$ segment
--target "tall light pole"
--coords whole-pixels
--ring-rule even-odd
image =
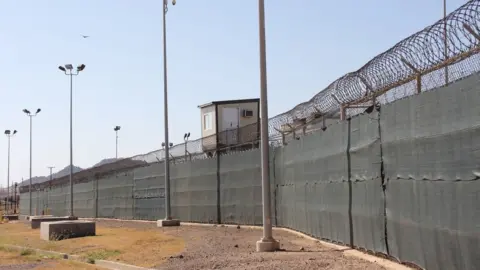
[[[62,71],[68,76],[70,77],[70,174],[69,178],[70,182],[70,217],[74,217],[73,204],[73,76],[77,76],[80,72],[84,70],[86,66],[82,64],[77,67],[74,72],[72,64],[67,64],[64,66],[57,67]]]
[[[167,57],[166,24],[166,14],[168,11],[168,0],[163,0],[163,12],[162,16],[163,22],[163,56],[164,78],[164,133],[165,131],[164,139],[166,147],[165,148],[165,161],[164,159],[165,167],[165,220],[157,220],[157,226],[163,227],[164,226],[176,226],[180,225],[179,220],[172,220],[171,216],[170,197],[170,180],[169,147],[168,115],[168,98],[167,91],[168,87],[167,80]],[[172,0],[172,5],[176,5],[176,0]]]
[[[8,140],[8,149],[7,168],[7,197],[8,199],[10,195],[9,191],[10,185],[10,151],[11,147],[10,146],[10,140],[17,132],[17,130],[13,130],[13,132],[10,130],[5,130],[4,134],[7,136]]]
[[[30,131],[30,145],[29,172],[29,215],[32,216],[32,120],[37,114],[41,112],[41,108],[38,108],[35,113],[31,113],[29,110],[25,109],[22,111],[29,117]]]
[[[256,250],[259,252],[267,252],[279,249],[279,242],[274,239],[272,235],[271,206],[270,180],[269,161],[268,126],[268,111],[267,88],[266,51],[265,20],[264,0],[258,0],[259,24],[260,70],[260,88],[261,118],[260,122],[261,136],[261,162],[262,184],[263,216],[263,237],[256,244]]]
[[[115,125],[114,130],[116,134],[116,147],[115,158],[118,159],[118,132],[121,128],[120,126],[116,126]]]

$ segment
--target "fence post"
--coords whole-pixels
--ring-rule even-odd
[[[221,164],[220,160],[221,156],[220,151],[218,151],[218,147],[216,152],[217,164],[217,170],[216,174],[217,180],[217,223],[220,224],[221,224],[221,194],[220,169]]]
[[[417,82],[417,94],[420,94],[421,92],[422,87],[421,74],[418,74],[416,78]]]
[[[348,211],[349,233],[349,246],[354,249],[354,240],[353,217],[352,213],[353,203],[353,186],[351,176],[351,155],[350,151],[351,145],[351,119],[348,119],[347,122],[348,127],[347,130],[347,144],[346,148],[347,162],[347,170],[348,192]]]
[[[135,192],[136,188],[135,173],[135,169],[132,169],[131,173],[132,175],[132,219],[135,220],[136,214],[136,199]]]
[[[95,209],[95,215],[94,213],[95,218],[98,218],[98,178],[95,174],[93,181],[94,181],[94,197]]]

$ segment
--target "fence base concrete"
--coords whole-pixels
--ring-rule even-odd
[[[180,220],[173,219],[171,220],[157,220],[157,227],[167,227],[180,226]]]
[[[50,222],[61,221],[76,220],[79,218],[75,217],[62,217],[44,216],[32,216],[31,218],[30,216],[31,226],[32,229],[36,229],[40,228],[40,224],[43,222]]]
[[[82,221],[75,220],[71,221],[65,221],[49,222],[45,222],[41,223],[40,234],[40,238],[47,241],[54,240],[60,240],[79,237],[92,236],[96,235],[96,223],[92,221]]]

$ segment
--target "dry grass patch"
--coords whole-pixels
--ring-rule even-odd
[[[3,248],[0,248],[0,269],[3,266],[12,266],[12,269],[21,269],[25,268],[28,269],[45,270],[49,269],[74,270],[78,269],[81,270],[85,270],[104,269],[95,266],[76,262],[72,261],[63,260],[59,258],[52,256],[44,256],[35,254],[35,252],[31,250],[24,250],[20,252]]]
[[[59,241],[45,241],[40,239],[39,234],[39,230],[34,230],[30,229],[29,224],[21,223],[15,224],[3,224],[0,228],[0,244],[10,244],[60,252],[82,256],[85,260],[90,261],[101,259],[116,261],[146,267],[153,267],[162,263],[169,257],[183,251],[184,247],[184,241],[180,238],[166,235],[155,229],[112,228],[102,227],[97,225],[97,236],[70,239]]]

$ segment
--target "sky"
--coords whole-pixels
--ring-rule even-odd
[[[11,182],[18,182],[29,177],[29,119],[21,110],[43,109],[33,120],[33,176],[49,175],[48,166],[55,166],[55,172],[69,165],[69,79],[56,67],[70,63],[74,65],[85,64],[86,68],[80,75],[74,78],[73,111],[74,164],[83,168],[89,167],[103,159],[115,157],[115,137],[114,126],[119,125],[119,156],[127,157],[159,149],[164,140],[163,127],[163,83],[162,0],[88,0],[76,1],[54,0],[0,0],[0,129],[19,130],[11,140],[11,157],[10,176]],[[315,0],[266,0],[267,65],[269,112],[270,117],[288,110],[307,100],[344,74],[358,69],[375,56],[403,39],[440,19],[443,15],[443,0],[349,0],[337,1]],[[200,137],[200,112],[197,106],[211,101],[259,97],[258,0],[221,1],[178,0],[175,6],[169,5],[167,16],[169,119],[170,142],[182,143],[184,133],[191,132],[191,140]],[[7,137],[0,144],[0,185],[7,186]],[[467,1],[448,0],[447,11],[451,12]],[[91,36],[85,40],[81,35]]]

